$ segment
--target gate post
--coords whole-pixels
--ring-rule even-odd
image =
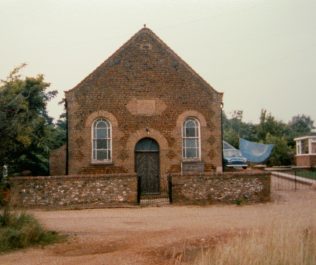
[[[141,194],[141,176],[137,176],[137,203],[140,204]]]
[[[295,180],[295,192],[297,189],[297,176],[296,169],[294,170]]]
[[[168,186],[169,200],[169,201],[171,205],[173,201],[172,194],[172,176],[170,175],[168,175]]]

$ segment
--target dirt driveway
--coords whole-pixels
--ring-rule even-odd
[[[283,219],[297,222],[301,220],[316,221],[316,191],[308,190],[279,192],[273,192],[274,201],[270,203],[245,206],[234,206],[236,205],[198,207],[176,206],[137,208],[113,209],[74,210],[60,211],[31,211],[47,228],[71,235],[66,243],[58,244],[43,248],[33,248],[26,250],[14,252],[0,256],[0,265],[18,264],[29,265],[93,264],[91,265],[110,264],[120,265],[127,264],[173,264],[180,260],[189,263],[196,250],[208,245],[214,244],[219,240],[224,240],[239,231],[271,224],[277,220]],[[182,255],[184,247],[186,255]]]

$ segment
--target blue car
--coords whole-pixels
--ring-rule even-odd
[[[223,141],[223,154],[224,166],[229,167],[239,168],[243,168],[246,169],[248,165],[247,164],[247,159],[244,157],[242,155],[240,151],[225,141]]]

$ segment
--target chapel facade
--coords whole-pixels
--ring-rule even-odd
[[[66,92],[66,105],[68,125],[68,137],[66,149],[66,173],[71,175],[82,174],[102,174],[135,173],[141,177],[147,193],[158,193],[165,187],[168,174],[180,174],[222,172],[222,145],[221,112],[223,94],[218,92],[205,81],[158,37],[149,28],[142,28],[128,41],[73,89]]]

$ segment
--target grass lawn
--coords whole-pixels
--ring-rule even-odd
[[[316,180],[316,170],[297,170],[296,173],[297,176],[303,177]]]

